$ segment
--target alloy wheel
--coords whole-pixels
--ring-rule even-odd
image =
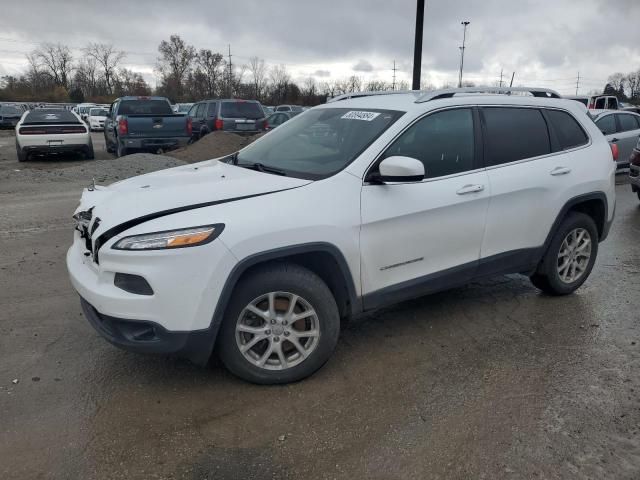
[[[560,247],[557,259],[557,269],[558,275],[561,281],[567,284],[574,283],[583,276],[587,269],[591,255],[592,249],[592,240],[588,231],[583,228],[577,228],[570,231],[565,237]]]
[[[288,292],[269,292],[256,298],[244,307],[237,320],[235,330],[236,345],[244,358],[257,367],[269,370],[284,370],[302,363],[318,347],[320,335],[319,319],[315,310],[309,302],[302,297]]]

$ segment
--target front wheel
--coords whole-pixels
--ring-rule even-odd
[[[338,309],[334,298],[326,284],[316,274],[298,265],[282,263],[273,265],[254,271],[239,282],[227,309],[218,340],[219,354],[226,367],[237,376],[251,382],[261,384],[279,384],[297,381],[309,376],[325,364],[333,352],[338,340],[340,325]]]
[[[572,212],[565,218],[556,232],[536,272],[530,278],[533,284],[546,293],[553,295],[566,295],[571,293],[581,286],[590,274],[596,259],[598,248],[598,232],[594,220],[588,215],[578,212]]]

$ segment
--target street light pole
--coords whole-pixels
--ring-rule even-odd
[[[459,80],[458,87],[461,88],[462,86],[463,71],[464,61],[464,56],[466,37],[466,32],[467,26],[471,23],[468,21],[464,21],[460,23],[463,25],[463,40],[462,47],[459,47],[461,52],[460,70],[459,75]]]
[[[413,69],[413,75],[412,90],[420,90],[421,72],[422,46],[423,42],[423,28],[424,16],[425,0],[417,0],[416,22]]]

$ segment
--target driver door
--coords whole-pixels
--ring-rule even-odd
[[[425,168],[425,179],[421,182],[376,184],[364,182],[361,197],[361,265],[364,305],[367,310],[466,282],[473,276],[477,267],[489,203],[489,184],[487,174],[480,164],[479,131],[478,117],[472,108],[455,108],[434,112],[420,119],[399,136],[383,154],[382,158],[397,155],[409,156],[421,160]]]

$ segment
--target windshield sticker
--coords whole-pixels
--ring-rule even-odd
[[[340,118],[345,119],[350,119],[368,121],[372,121],[381,114],[376,112],[360,111],[350,111],[345,114]]]

